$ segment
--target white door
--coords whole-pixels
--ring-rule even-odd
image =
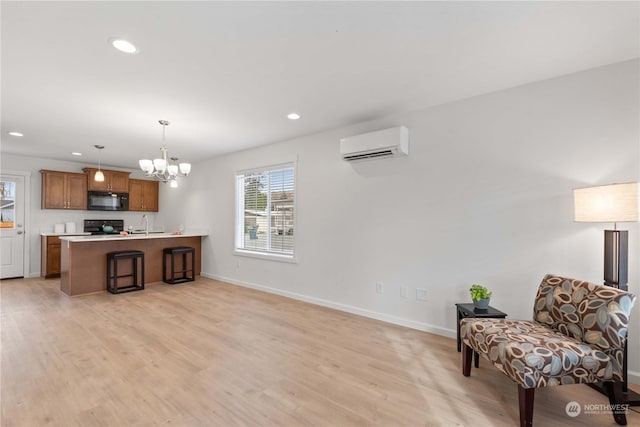
[[[24,208],[25,180],[23,176],[15,175],[1,174],[0,180],[0,279],[19,277],[24,277],[24,245],[25,241],[24,218],[25,213]]]

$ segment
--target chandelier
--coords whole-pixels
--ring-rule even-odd
[[[191,170],[191,164],[183,162],[176,165],[169,162],[169,159],[174,162],[175,162],[179,159],[175,157],[168,157],[168,152],[165,143],[165,129],[170,123],[166,120],[159,120],[163,130],[162,136],[163,144],[160,149],[161,157],[153,160],[147,159],[143,159],[139,160],[139,167],[145,172],[146,176],[155,178],[164,183],[169,182],[171,187],[174,188],[178,187],[176,178],[179,176],[188,176]]]

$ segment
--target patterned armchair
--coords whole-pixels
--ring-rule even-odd
[[[497,319],[462,319],[461,330],[463,365],[463,375],[469,376],[471,371],[471,361],[474,351],[482,355],[518,385],[521,426],[532,426],[534,392],[536,387],[603,382],[613,408],[621,408],[622,392],[624,349],[630,312],[635,299],[634,295],[618,289],[551,275],[547,275],[539,287],[534,306],[534,321],[524,321]],[[615,422],[626,426],[626,411],[618,410],[613,413]]]

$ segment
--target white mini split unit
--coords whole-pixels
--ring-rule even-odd
[[[353,136],[340,139],[340,150],[342,159],[349,162],[372,159],[396,157],[408,155],[409,132],[406,127],[401,126]]]

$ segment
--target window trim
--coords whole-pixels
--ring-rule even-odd
[[[297,263],[297,233],[298,235],[297,214],[298,184],[297,174],[298,172],[297,158],[290,161],[246,169],[242,169],[234,171],[234,207],[234,222],[233,255],[268,260],[291,263]],[[239,248],[238,244],[241,238],[240,230],[244,229],[244,215],[240,218],[240,199],[238,196],[238,176],[254,173],[259,173],[286,168],[293,168],[294,195],[293,208],[293,221],[294,225],[293,246],[293,254],[276,253],[270,252]]]
[[[233,255],[252,258],[268,260],[281,262],[292,263],[298,263],[297,258],[293,255],[289,255],[270,253],[266,252],[252,251],[241,249],[234,248]],[[295,248],[295,242],[294,245]]]

